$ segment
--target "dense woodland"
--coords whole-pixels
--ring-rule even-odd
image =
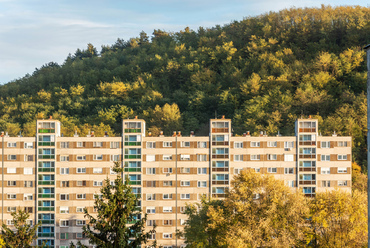
[[[71,135],[77,130],[82,136],[92,129],[98,135],[107,130],[112,136],[121,134],[121,119],[134,117],[145,118],[152,133],[157,134],[161,129],[168,135],[174,130],[181,130],[185,135],[193,129],[197,135],[208,134],[209,119],[223,115],[232,119],[234,135],[239,135],[246,131],[256,134],[265,130],[270,136],[279,133],[291,136],[294,132],[294,121],[298,117],[311,115],[319,120],[321,135],[331,135],[334,131],[339,135],[353,135],[353,158],[359,165],[364,166],[366,159],[366,66],[364,46],[370,43],[370,8],[360,7],[337,7],[323,6],[319,8],[294,8],[247,18],[224,25],[207,28],[200,27],[197,31],[186,28],[182,31],[170,33],[162,30],[154,30],[152,37],[143,32],[137,37],[126,41],[119,38],[113,45],[103,46],[100,51],[89,43],[86,50],[79,50],[68,56],[62,65],[51,62],[35,70],[32,74],[0,86],[0,128],[15,136],[21,131],[24,136],[34,135],[36,118],[46,118],[51,115],[63,123],[63,135]]]

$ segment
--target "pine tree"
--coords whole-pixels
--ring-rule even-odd
[[[14,228],[10,228],[6,225],[2,223],[2,238],[5,243],[5,247],[14,248],[18,248],[16,247],[23,248],[32,247],[33,241],[37,238],[36,233],[39,223],[33,226],[27,223],[28,217],[29,219],[29,214],[21,210],[16,211],[11,214],[13,218],[14,224]]]
[[[108,248],[113,247],[132,247],[136,248],[140,245],[147,243],[150,236],[155,233],[154,229],[147,232],[144,231],[144,226],[146,222],[146,215],[142,219],[138,203],[139,203],[137,198],[129,185],[129,181],[127,178],[123,183],[122,176],[122,170],[118,162],[114,164],[113,171],[117,173],[117,177],[112,185],[107,177],[105,181],[105,185],[100,189],[101,195],[100,197],[96,196],[94,209],[98,214],[89,214],[85,207],[85,217],[89,219],[89,223],[83,227],[84,234],[89,238],[89,242],[100,247]]]

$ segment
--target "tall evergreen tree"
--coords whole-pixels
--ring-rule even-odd
[[[21,210],[16,211],[11,214],[13,218],[14,224],[14,228],[10,228],[6,225],[2,223],[2,238],[5,243],[4,247],[11,248],[23,248],[32,247],[33,241],[37,238],[36,233],[39,223],[33,226],[27,223],[28,217],[29,219],[29,214]]]
[[[96,197],[94,207],[98,215],[88,213],[87,209],[85,207],[85,217],[89,219],[89,223],[83,227],[84,233],[89,239],[89,242],[100,247],[108,248],[112,247],[131,247],[135,248],[142,244],[146,244],[150,236],[155,233],[155,229],[145,232],[146,214],[144,218],[141,218],[140,210],[137,198],[129,185],[129,180],[122,181],[122,170],[118,162],[114,164],[113,171],[117,173],[117,177],[112,185],[107,177],[105,184],[101,189],[101,197]]]

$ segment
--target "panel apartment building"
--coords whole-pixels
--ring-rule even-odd
[[[176,228],[182,228],[187,217],[183,214],[186,203],[197,202],[203,194],[217,198],[223,198],[234,175],[247,168],[252,168],[261,173],[270,174],[286,182],[286,184],[310,197],[321,191],[329,190],[339,187],[349,192],[351,188],[351,137],[319,136],[317,119],[297,119],[295,127],[295,136],[252,136],[247,133],[239,137],[233,136],[231,132],[231,119],[210,119],[210,136],[197,137],[192,133],[188,136],[183,136],[178,132],[169,138],[162,135],[154,137],[146,133],[145,121],[140,119],[123,119],[122,137],[96,137],[92,134],[85,137],[62,137],[61,132],[61,125],[59,121],[51,119],[37,121],[37,137],[14,137],[4,136],[1,144],[4,163],[4,187],[2,221],[9,225],[13,225],[11,214],[17,208],[26,209],[30,214],[30,221],[43,223],[38,229],[37,245],[45,242],[52,247],[66,248],[73,241],[88,244],[82,233],[82,227],[85,223],[83,210],[86,206],[90,213],[94,211],[94,194],[98,194],[103,182],[107,177],[114,181],[115,175],[110,171],[114,161],[120,161],[135,193],[140,195],[142,211],[148,214],[147,228],[151,229],[152,224],[157,224],[155,238],[162,247],[181,247],[184,240],[175,238]]]

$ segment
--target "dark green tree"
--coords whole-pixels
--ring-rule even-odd
[[[138,199],[132,191],[132,189],[129,185],[129,181],[127,178],[124,182],[122,176],[122,170],[118,162],[114,164],[113,171],[117,173],[117,177],[112,185],[107,177],[105,181],[105,185],[100,189],[101,195],[99,198],[96,194],[94,207],[97,213],[92,215],[85,209],[85,216],[90,222],[82,228],[90,243],[104,248],[123,247],[131,247],[135,248],[143,244],[147,243],[150,236],[155,233],[154,228],[148,232],[145,232],[146,214],[142,219],[138,203]]]
[[[37,239],[36,233],[39,223],[33,226],[27,222],[29,217],[29,213],[21,210],[16,211],[11,214],[13,218],[14,224],[14,228],[10,228],[6,225],[2,223],[2,237],[5,243],[5,247],[10,248],[23,248],[32,247],[33,240]]]

